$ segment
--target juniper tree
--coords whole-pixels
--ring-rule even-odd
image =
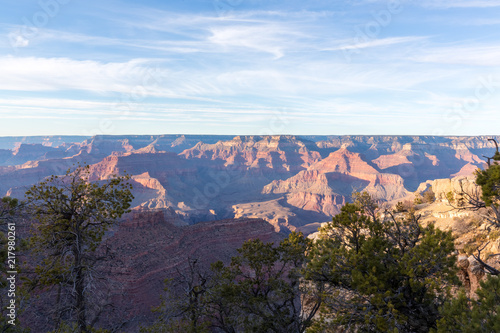
[[[347,203],[330,223],[321,229],[321,236],[313,248],[307,277],[314,281],[322,281],[329,286],[321,311],[322,319],[316,322],[310,332],[337,332],[337,330],[363,332],[428,332],[440,317],[438,310],[448,295],[448,286],[458,282],[455,273],[455,258],[452,254],[454,247],[451,233],[435,229],[432,223],[426,227],[419,225],[419,216],[413,211],[403,214],[396,214],[388,210],[381,214],[377,214],[373,201],[367,200],[368,194],[362,194],[354,204]]]
[[[105,181],[89,181],[89,166],[78,166],[74,171],[68,170],[64,176],[52,176],[31,187],[26,193],[27,207],[34,222],[34,230],[30,242],[35,254],[41,258],[41,262],[35,269],[34,285],[47,288],[56,288],[54,328],[58,329],[62,323],[73,325],[78,332],[89,332],[101,309],[90,308],[92,294],[95,281],[95,264],[107,257],[107,251],[97,251],[106,230],[128,211],[132,199],[131,186],[127,181],[129,176],[115,176]],[[90,320],[88,312],[92,312],[96,316]]]
[[[293,232],[277,246],[257,240],[246,241],[228,266],[220,262],[214,263],[213,268],[217,281],[211,305],[215,326],[223,332],[250,332],[303,333],[312,323],[314,317],[322,302],[322,284],[304,280],[304,270],[307,260],[307,252],[311,250],[312,242],[301,234]]]

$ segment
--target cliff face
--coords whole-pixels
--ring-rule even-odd
[[[142,136],[97,136],[78,142],[75,137],[41,138],[12,138],[4,142],[13,148],[0,150],[0,195],[8,194],[22,196],[29,186],[52,174],[62,174],[76,163],[91,164],[91,180],[103,179],[126,172],[131,175],[135,191],[134,207],[154,209],[172,209],[191,223],[207,220],[247,216],[262,217],[277,227],[291,229],[310,223],[329,221],[344,203],[350,201],[352,191],[367,191],[381,200],[401,200],[416,190],[421,183],[456,176],[467,176],[483,164],[480,155],[492,156],[494,145],[484,137],[366,136],[239,136],[146,135]],[[258,210],[259,205],[268,207],[271,201],[277,213]]]
[[[262,194],[286,194],[288,204],[301,210],[317,212],[327,216],[332,216],[338,213],[340,209],[350,198],[353,191],[366,191],[378,198],[389,200],[405,197],[409,194],[404,185],[403,179],[398,175],[381,173],[367,162],[363,160],[359,153],[353,153],[345,148],[341,148],[324,159],[312,164],[309,168],[286,180],[275,180],[263,188]]]
[[[231,219],[208,222],[203,222],[190,226],[179,226],[179,220],[175,215],[158,212],[134,212],[128,220],[121,224],[112,237],[105,241],[110,244],[119,259],[106,264],[104,268],[114,284],[122,287],[114,291],[112,299],[116,305],[115,312],[109,316],[110,322],[128,321],[123,330],[130,331],[152,318],[151,307],[159,305],[164,286],[163,281],[167,278],[171,278],[187,268],[189,259],[198,259],[199,266],[208,271],[211,263],[220,260],[228,263],[231,257],[237,254],[236,250],[248,239],[260,239],[265,242],[279,242],[284,236],[274,232],[274,228],[264,220],[258,219]]]
[[[271,169],[278,173],[297,172],[304,169],[321,158],[319,152],[309,150],[310,146],[314,148],[314,143],[308,141],[304,142],[292,136],[282,136],[260,137],[256,136],[242,137],[238,136],[231,140],[227,141],[220,141],[214,144],[207,144],[200,142],[190,149],[185,150],[181,155],[189,159],[195,158],[216,160],[218,159],[224,161],[226,166],[230,165],[243,166],[254,168]]]
[[[434,193],[437,200],[447,201],[450,195],[453,200],[457,199],[460,193],[464,192],[469,193],[480,193],[480,187],[475,184],[475,176],[458,176],[453,178],[429,180],[423,183],[419,186],[416,192],[422,195],[426,191],[431,188]]]

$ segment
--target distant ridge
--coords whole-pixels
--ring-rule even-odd
[[[487,136],[470,137],[462,136],[388,136],[380,135],[310,136],[283,135],[261,136],[197,135],[126,135],[9,137],[0,138],[0,144],[9,149],[0,149],[0,196],[9,195],[22,198],[28,187],[51,175],[61,174],[79,162],[91,165],[91,179],[108,178],[115,174],[128,173],[134,186],[134,209],[171,210],[188,225],[207,220],[241,217],[261,218],[272,224],[275,230],[295,230],[317,222],[329,221],[345,203],[351,201],[353,191],[366,191],[383,201],[411,200],[420,184],[438,179],[447,179],[457,175],[468,176],[484,165],[484,156],[492,156],[496,148]]]

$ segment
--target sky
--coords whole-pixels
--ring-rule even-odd
[[[3,0],[0,15],[0,136],[54,135],[191,134],[270,135],[286,134],[306,135],[498,135],[500,126],[500,0],[285,0],[144,0],[140,1],[122,0]]]

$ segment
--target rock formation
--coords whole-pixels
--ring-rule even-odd
[[[353,136],[308,136],[302,137],[286,135],[265,136],[142,135],[128,136],[61,137],[0,138],[0,195],[10,194],[21,197],[29,186],[52,174],[61,174],[78,162],[91,164],[92,179],[108,178],[112,175],[125,172],[129,173],[136,188],[134,207],[157,209],[171,208],[192,223],[204,220],[230,218],[237,216],[262,216],[275,226],[292,230],[312,223],[329,221],[344,203],[350,201],[352,191],[367,191],[378,198],[387,201],[402,200],[418,189],[419,184],[457,175],[467,176],[484,164],[479,156],[493,154],[493,144],[484,137]],[[271,203],[276,208],[273,214],[259,212],[259,204]]]

